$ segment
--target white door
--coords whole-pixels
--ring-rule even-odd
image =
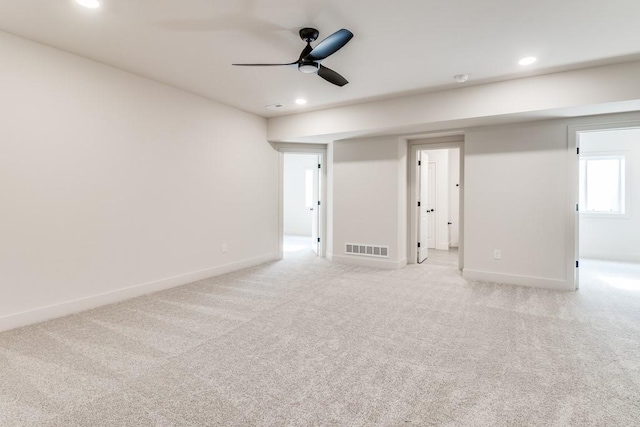
[[[319,230],[320,212],[320,170],[320,156],[315,156],[316,158],[318,167],[314,168],[312,173],[313,179],[313,194],[311,212],[312,210],[312,251],[318,256],[320,253]]]
[[[427,248],[436,249],[436,216],[435,212],[436,208],[436,162],[428,162],[428,179],[426,203],[427,231]]]
[[[418,202],[418,263],[422,263],[428,256],[428,239],[429,213],[428,202],[429,178],[428,155],[424,152],[418,152],[418,158],[419,162],[418,171],[418,189],[419,187]]]

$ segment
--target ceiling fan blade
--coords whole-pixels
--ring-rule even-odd
[[[276,64],[237,64],[233,64],[231,65],[238,66],[284,66],[297,64],[297,62],[292,62],[294,63]]]
[[[316,61],[324,59],[336,52],[347,44],[354,35],[348,30],[342,29],[332,34],[320,42],[304,59],[304,61]]]
[[[329,82],[333,84],[341,87],[347,84],[349,82],[345,78],[338,73],[320,64],[317,74],[324,79]]]

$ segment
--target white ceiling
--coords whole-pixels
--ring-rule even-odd
[[[636,59],[640,53],[640,0],[240,0],[102,0],[102,8],[95,10],[83,9],[72,0],[1,0],[0,5],[0,29],[178,87],[265,117],[287,114],[456,86],[452,75],[468,72],[470,79],[466,85],[572,68]],[[238,62],[293,62],[305,46],[296,33],[304,26],[319,28],[321,39],[341,28],[348,28],[356,35],[348,45],[325,61],[324,65],[341,73],[351,82],[341,89],[314,75],[305,75],[290,67],[248,68],[229,65]],[[535,65],[524,68],[518,65],[516,60],[529,55],[540,57]],[[297,97],[307,98],[309,102],[304,108],[293,104]],[[268,110],[264,106],[277,103],[286,104],[281,110]]]

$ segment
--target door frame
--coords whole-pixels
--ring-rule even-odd
[[[418,211],[416,216],[417,222],[417,242],[421,243],[423,235],[423,219],[422,214],[423,202],[425,210],[428,206],[423,197],[423,185],[426,184],[427,188],[431,183],[429,172],[429,155],[418,149],[416,156],[417,160],[420,164],[417,169],[416,174],[417,179],[416,183],[417,187],[417,197],[422,206],[413,206]],[[425,234],[427,238],[423,239],[425,243],[424,248],[421,246],[416,249],[416,263],[420,264],[427,260],[429,248],[428,241],[429,234],[428,233],[429,224],[427,219]],[[423,182],[424,174],[424,170],[421,169],[424,162],[426,166],[426,183]],[[421,260],[423,250],[426,252],[426,256]],[[429,193],[427,189],[427,200]],[[433,236],[434,242],[435,244],[435,236]]]
[[[580,144],[580,135],[585,133],[632,129],[636,129],[640,128],[640,120],[631,120],[633,121],[606,122],[587,125],[572,125],[568,126],[568,165],[567,169],[568,177],[568,196],[567,215],[566,280],[569,287],[579,291],[579,269],[576,265],[580,258],[579,247],[579,228],[580,218],[578,210],[579,196],[579,161],[580,157],[578,151]]]
[[[459,195],[459,235],[458,258],[458,266],[459,270],[463,270],[464,266],[464,133],[456,133],[449,136],[423,136],[408,138],[409,148],[410,153],[408,157],[409,164],[407,170],[408,204],[407,213],[409,226],[407,228],[408,233],[407,240],[407,264],[417,264],[418,216],[416,211],[417,203],[419,197],[418,190],[418,179],[417,152],[424,150],[451,149],[459,148],[460,152],[459,179],[460,188]]]
[[[278,192],[279,196],[278,205],[278,255],[280,259],[284,258],[283,242],[284,230],[284,158],[285,154],[303,154],[316,155],[320,156],[320,190],[319,199],[321,203],[319,211],[319,227],[318,234],[320,238],[318,257],[326,258],[326,252],[327,208],[327,145],[323,144],[296,144],[298,143],[286,144],[273,144],[279,153],[279,188]]]

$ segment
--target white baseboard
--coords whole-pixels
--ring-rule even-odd
[[[105,293],[21,312],[0,317],[0,332],[69,315],[147,294],[171,288],[208,278],[255,266],[279,259],[278,254],[270,254],[185,274],[147,283],[120,289]]]
[[[394,270],[403,268],[407,264],[407,260],[405,259],[396,262],[384,259],[360,257],[354,256],[349,256],[337,255],[333,254],[331,261],[339,263],[344,264],[361,266],[384,269],[390,269]]]
[[[497,283],[548,289],[559,290],[574,290],[573,286],[565,280],[526,276],[515,275],[500,273],[487,272],[474,270],[464,269],[462,274],[465,279],[472,281],[476,281]]]
[[[616,253],[606,252],[602,253],[586,251],[580,251],[580,258],[602,260],[614,261],[627,262],[640,262],[640,253]]]

